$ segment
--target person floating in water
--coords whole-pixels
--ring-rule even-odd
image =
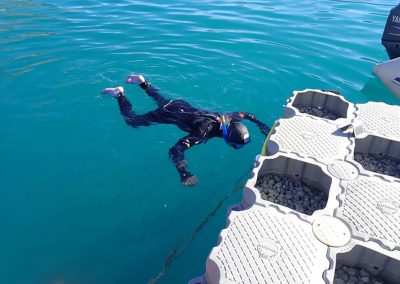
[[[198,181],[197,177],[187,170],[187,162],[184,158],[184,151],[198,144],[205,143],[210,139],[216,137],[223,138],[228,145],[236,149],[239,149],[251,141],[247,127],[239,120],[246,119],[256,124],[263,134],[268,135],[270,129],[268,126],[256,119],[254,115],[244,112],[221,113],[198,109],[192,106],[187,102],[181,99],[173,100],[166,99],[160,94],[159,90],[148,83],[142,75],[134,74],[127,77],[125,82],[129,84],[135,84],[140,86],[157,104],[158,108],[145,114],[137,115],[132,108],[131,104],[125,95],[123,87],[107,88],[102,91],[102,94],[109,95],[117,99],[121,113],[126,123],[135,128],[141,126],[149,126],[155,124],[174,124],[189,134],[179,140],[173,147],[169,149],[169,157],[175,165],[183,184],[187,186],[195,185]]]

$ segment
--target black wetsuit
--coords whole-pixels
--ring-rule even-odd
[[[148,83],[146,82],[139,85],[157,104],[158,108],[145,114],[139,115],[135,113],[129,100],[123,94],[117,98],[119,103],[120,111],[127,124],[133,127],[146,126],[157,124],[175,124],[181,129],[189,134],[179,140],[173,147],[169,149],[169,157],[174,163],[181,178],[181,182],[187,179],[193,175],[186,170],[186,162],[184,159],[184,151],[195,145],[202,143],[206,143],[210,138],[217,137],[222,137],[221,123],[219,119],[219,114],[215,112],[211,112],[195,108],[183,100],[169,100],[160,95],[159,91]],[[246,119],[255,123],[266,136],[270,130],[269,127],[256,119],[251,113],[232,112],[234,113],[224,113],[224,117],[228,117],[231,121],[238,121],[242,119]]]

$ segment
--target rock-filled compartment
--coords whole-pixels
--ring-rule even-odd
[[[362,165],[364,169],[370,171],[395,177],[400,179],[400,160],[387,156],[382,153],[374,154],[364,154],[359,152],[354,154],[354,160]]]
[[[339,118],[347,118],[347,111],[349,107],[349,103],[345,102],[342,98],[333,94],[328,94],[322,91],[306,91],[297,93],[292,105],[299,110],[299,112],[322,118],[331,120],[335,120]]]
[[[296,106],[297,109],[302,113],[306,113],[314,116],[331,120],[336,120],[337,118],[337,116],[326,109],[313,107],[303,106]]]
[[[344,265],[339,268],[336,268],[335,273],[334,280],[333,284],[383,284],[388,283],[383,280],[383,279],[374,276],[366,270],[362,268],[354,267]]]
[[[293,177],[286,175],[267,174],[259,178],[256,184],[256,188],[259,190],[262,199],[290,208],[304,214],[311,215],[317,210],[323,209],[326,205],[328,197],[326,193],[313,186],[311,186],[305,182],[298,176]]]
[[[397,178],[400,178],[400,142],[391,140],[376,136],[370,135],[365,138],[361,139],[356,139],[354,159],[356,162],[360,163],[365,170],[387,175]]]
[[[336,254],[336,265],[334,277],[334,284],[392,284],[399,283],[400,275],[400,261],[379,252],[360,245],[355,245],[350,251],[343,253]]]

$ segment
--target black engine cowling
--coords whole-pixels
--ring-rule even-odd
[[[391,60],[395,58],[400,57],[400,4],[392,9],[387,20],[384,32],[382,38],[382,43],[386,50]]]

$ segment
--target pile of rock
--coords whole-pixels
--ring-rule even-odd
[[[368,154],[356,153],[354,157],[355,161],[356,161],[362,165],[364,169],[382,174],[389,175],[400,179],[400,162],[383,155],[372,154]]]
[[[279,176],[270,174],[259,178],[256,184],[256,187],[260,192],[262,199],[288,207],[304,214],[311,215],[316,210],[323,209],[326,205],[327,199],[327,195],[317,189],[308,186],[298,178],[294,178],[287,176]]]
[[[362,284],[366,283],[371,284],[382,284],[386,283],[382,280],[376,277],[372,276],[369,272],[364,269],[355,268],[355,267],[342,266],[342,267],[336,269],[335,273],[334,284],[358,284],[358,283]]]
[[[336,120],[337,118],[337,116],[330,112],[326,109],[319,108],[306,106],[298,106],[296,107],[301,113],[305,113],[322,118],[328,119],[331,120]]]

